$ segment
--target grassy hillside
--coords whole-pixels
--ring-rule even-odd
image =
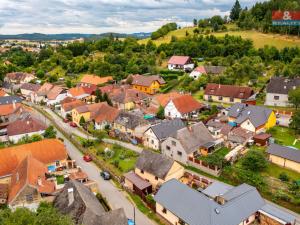
[[[251,31],[253,30],[249,31],[231,31],[211,33],[218,37],[223,37],[225,34],[241,36],[243,38],[248,38],[252,40],[253,40],[254,45],[257,49],[258,48],[262,47],[267,44],[271,46],[271,45],[276,47],[280,49],[286,47],[293,47],[297,46],[300,47],[300,38],[293,36],[274,34],[266,34],[256,31]],[[196,29],[192,27],[188,27],[186,28],[178,29],[178,30],[170,32],[169,34],[165,36],[154,41],[155,44],[158,45],[170,42],[172,36],[176,36],[178,38],[184,38],[186,35],[186,30],[191,35],[193,35],[193,30]],[[148,40],[150,40],[149,38],[138,41],[141,43],[147,43]],[[232,28],[232,24],[231,26],[229,25],[228,29]]]

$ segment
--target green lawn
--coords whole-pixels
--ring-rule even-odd
[[[297,148],[300,149],[300,140],[296,142],[295,146],[294,143],[294,142],[296,138],[294,131],[289,128],[282,127],[278,126],[276,126],[274,127],[268,131],[274,137],[278,144],[280,144],[288,146],[292,146]]]
[[[258,48],[264,47],[264,45],[268,45],[278,47],[276,48],[281,49],[285,47],[296,47],[296,46],[300,47],[300,38],[293,36],[284,35],[276,34],[267,34],[256,31],[234,31],[228,30],[230,31],[220,32],[209,33],[212,34],[218,37],[224,37],[226,34],[231,35],[240,36],[243,38],[252,40],[255,47]],[[157,45],[159,45],[163,43],[169,43],[171,40],[171,36],[175,36],[178,38],[183,38],[186,36],[186,32],[187,32],[191,35],[193,35],[193,30],[196,28],[192,27],[187,27],[185,28],[179,29],[171,32],[165,36],[158,39],[153,42]],[[145,44],[151,38],[147,38],[147,39],[140,40],[139,42]],[[227,25],[229,29],[231,29],[230,25]]]
[[[300,174],[295,171],[290,170],[285,168],[283,168],[272,163],[269,163],[269,164],[266,171],[261,174],[277,178],[279,178],[279,175],[284,172],[285,173],[293,180],[300,180]]]

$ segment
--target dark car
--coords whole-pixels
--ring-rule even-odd
[[[77,124],[73,122],[71,122],[68,124],[72,127],[77,127]]]
[[[89,155],[84,155],[83,158],[84,161],[88,162],[92,161],[92,157]]]
[[[100,174],[101,177],[105,180],[110,180],[111,178],[111,176],[109,172],[105,171],[101,171]]]

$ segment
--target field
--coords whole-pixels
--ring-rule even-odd
[[[300,47],[300,38],[292,36],[276,34],[266,34],[256,31],[253,30],[249,31],[232,31],[220,32],[210,33],[218,37],[222,37],[226,35],[226,34],[240,36],[243,38],[247,39],[247,38],[252,40],[256,48],[260,48],[264,46],[264,45],[268,45],[278,47],[276,48],[281,49],[285,47],[293,47],[297,46]],[[166,35],[166,36],[154,41],[155,44],[158,45],[170,42],[172,36],[176,36],[178,38],[183,38],[186,36],[186,32],[187,32],[191,35],[193,35],[193,30],[196,28],[190,27],[186,27],[188,28],[184,28],[173,31]],[[145,44],[150,39],[148,38],[149,39],[144,39],[139,41],[140,43],[144,43]]]

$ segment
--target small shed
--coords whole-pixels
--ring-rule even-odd
[[[147,181],[143,179],[133,172],[129,172],[124,175],[125,181],[125,186],[135,193],[141,197],[143,197],[147,195],[152,193],[152,184]]]
[[[258,134],[254,135],[253,139],[256,144],[256,145],[263,146],[267,146],[269,144],[269,140],[271,137],[271,135],[266,133],[260,133],[262,134]]]

